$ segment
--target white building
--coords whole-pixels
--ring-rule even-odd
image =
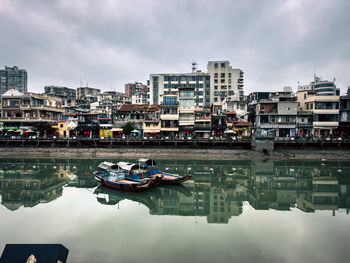
[[[210,76],[210,105],[216,102],[222,102],[226,99],[228,101],[238,101],[244,99],[243,86],[244,88],[244,72],[239,69],[233,69],[229,61],[209,61],[207,66],[208,72]]]

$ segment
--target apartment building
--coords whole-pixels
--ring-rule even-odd
[[[233,69],[229,61],[209,61],[207,66],[208,72],[210,76],[210,105],[217,102],[222,102],[226,99],[228,101],[236,101],[243,100],[244,96],[243,88],[244,86],[244,72],[240,69]]]
[[[23,93],[27,92],[27,71],[24,69],[20,69],[16,66],[12,67],[9,67],[5,66],[5,69],[0,70],[0,96],[7,91],[13,89],[18,90],[18,91]]]
[[[298,106],[299,112],[307,112],[312,115],[312,134],[315,136],[319,136],[326,137],[333,134],[334,132],[338,130],[339,122],[339,89],[337,89],[335,83],[332,81],[323,80],[320,78],[315,76],[313,81],[308,85],[298,86]]]
[[[196,106],[203,108],[203,107],[210,108],[210,78],[209,74],[198,71],[190,73],[180,73],[158,74],[151,74],[149,82],[150,83],[149,88],[150,88],[149,95],[150,104],[159,104],[161,100],[160,96],[164,94],[178,94],[180,88],[184,88],[188,87],[194,89],[194,102]]]

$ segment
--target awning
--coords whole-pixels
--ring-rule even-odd
[[[144,133],[160,133],[160,129],[150,129],[148,130],[144,130]]]
[[[29,129],[23,132],[27,133],[34,132],[33,130]]]
[[[235,134],[238,133],[232,130],[225,130],[224,133],[227,134]]]
[[[14,132],[18,132],[19,133],[24,131],[22,129],[18,129]]]
[[[135,129],[135,130],[130,131],[133,133],[138,133],[139,131]]]
[[[121,132],[124,130],[121,128],[112,128],[111,131],[114,132]]]

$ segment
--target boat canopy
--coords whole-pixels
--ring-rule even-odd
[[[120,169],[128,171],[135,170],[140,168],[138,164],[131,163],[127,162],[118,162],[118,165]]]
[[[155,166],[156,164],[156,162],[152,159],[140,158],[137,160],[137,164],[138,163],[142,166]]]
[[[118,170],[118,165],[110,162],[105,161],[101,163],[100,163],[98,167],[101,169],[108,170]]]

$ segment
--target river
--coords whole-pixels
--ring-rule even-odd
[[[138,193],[122,192],[99,186],[91,174],[102,160],[1,158],[0,163],[0,252],[9,243],[60,243],[69,249],[68,262],[202,262],[348,262],[350,251],[347,247],[350,242],[350,162],[307,161],[226,161],[158,160],[160,170],[182,174],[192,173],[192,179],[179,186],[163,186]]]

